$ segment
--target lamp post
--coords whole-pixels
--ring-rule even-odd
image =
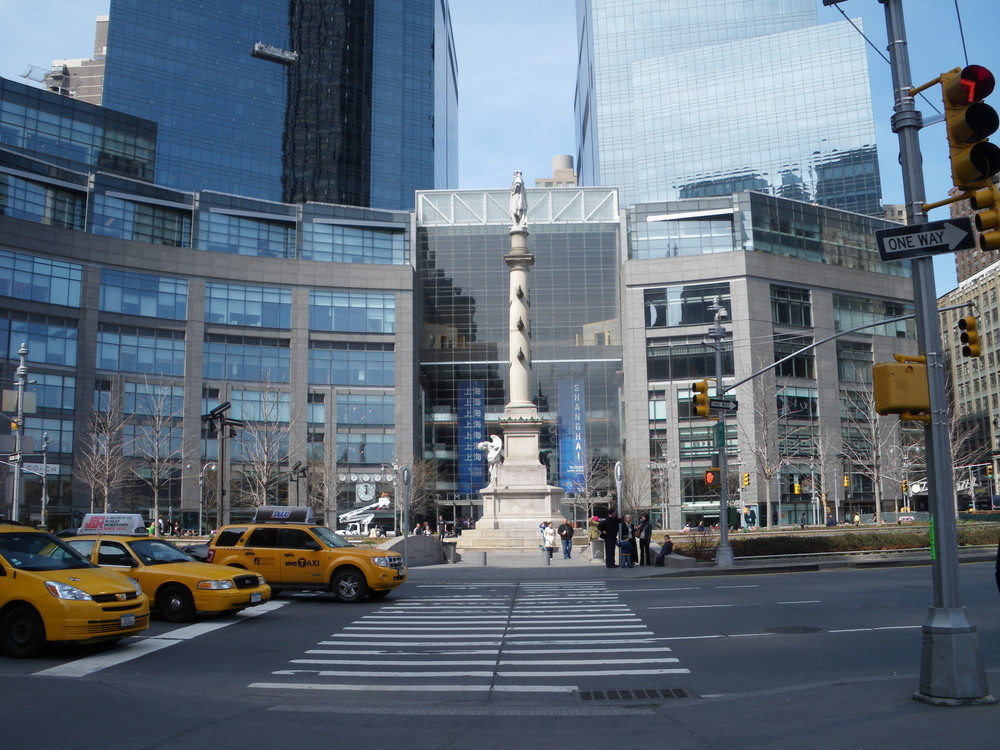
[[[716,554],[716,567],[725,567],[732,566],[734,562],[732,549],[729,543],[728,534],[727,440],[726,427],[726,410],[720,410],[717,428],[718,463],[720,478],[720,497],[719,501],[720,517],[719,523],[720,539]],[[714,314],[714,323],[707,333],[715,350],[716,392],[720,396],[723,376],[722,341],[729,334],[720,323],[728,317],[727,309],[722,306],[717,296],[707,310]]]
[[[217,467],[215,463],[211,462],[204,464],[199,473],[199,503],[198,526],[198,535],[200,536],[203,532],[204,491],[204,475],[206,470],[215,470]]]
[[[237,427],[244,427],[244,421],[229,418],[226,414],[231,407],[231,403],[227,401],[220,404],[201,417],[202,422],[210,425],[210,429],[215,430],[218,443],[217,475],[218,495],[218,500],[216,524],[221,527],[224,521],[225,499],[226,494],[225,477],[226,458],[225,453],[226,437],[235,437]]]
[[[50,439],[47,432],[42,435],[42,448],[41,446],[42,462],[41,493],[41,503],[40,524],[41,528],[47,528],[47,456]]]
[[[19,365],[16,370],[16,380],[15,384],[17,388],[15,421],[13,425],[15,442],[14,454],[10,456],[10,462],[14,467],[11,519],[18,522],[22,487],[22,436],[24,429],[24,398],[27,381],[27,372],[26,359],[28,352],[26,344],[22,343],[18,350],[19,360]]]
[[[297,506],[301,504],[299,494],[299,480],[305,477],[307,472],[307,467],[303,465],[301,461],[297,461],[291,468],[289,472],[289,476],[295,484],[295,503]]]

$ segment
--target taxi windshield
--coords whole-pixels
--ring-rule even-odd
[[[15,569],[36,571],[74,569],[96,567],[60,539],[45,533],[29,532],[0,532],[0,553]]]
[[[139,558],[144,565],[154,565],[167,563],[188,562],[194,562],[193,558],[169,542],[155,539],[144,539],[131,542],[129,545],[131,549]]]
[[[317,527],[311,527],[311,531],[326,545],[331,548],[348,547],[354,546],[343,537],[331,531],[325,527],[315,526]]]

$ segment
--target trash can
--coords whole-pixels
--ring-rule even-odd
[[[445,562],[448,563],[454,563],[457,544],[457,541],[444,540],[442,543]]]

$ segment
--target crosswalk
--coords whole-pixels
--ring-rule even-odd
[[[689,673],[665,644],[603,582],[422,586],[417,597],[391,602],[353,622],[270,675],[270,680],[251,683],[248,687],[261,690],[441,693],[571,693],[585,685],[606,687],[643,677],[653,679]]]

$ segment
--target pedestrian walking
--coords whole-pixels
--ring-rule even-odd
[[[551,521],[545,522],[542,534],[544,540],[543,544],[549,560],[551,560],[557,543],[557,535],[555,530],[552,526]]]
[[[569,520],[564,518],[562,524],[558,527],[557,532],[562,544],[563,559],[571,559],[573,543],[574,529]]]
[[[603,540],[605,549],[605,561],[606,567],[612,568],[617,567],[616,562],[616,550],[618,542],[619,522],[616,511],[612,510],[607,517],[600,522],[599,527],[599,536]]]
[[[635,534],[638,543],[639,555],[639,566],[651,566],[650,546],[652,529],[652,524],[647,514],[641,514],[639,523],[636,527]]]

